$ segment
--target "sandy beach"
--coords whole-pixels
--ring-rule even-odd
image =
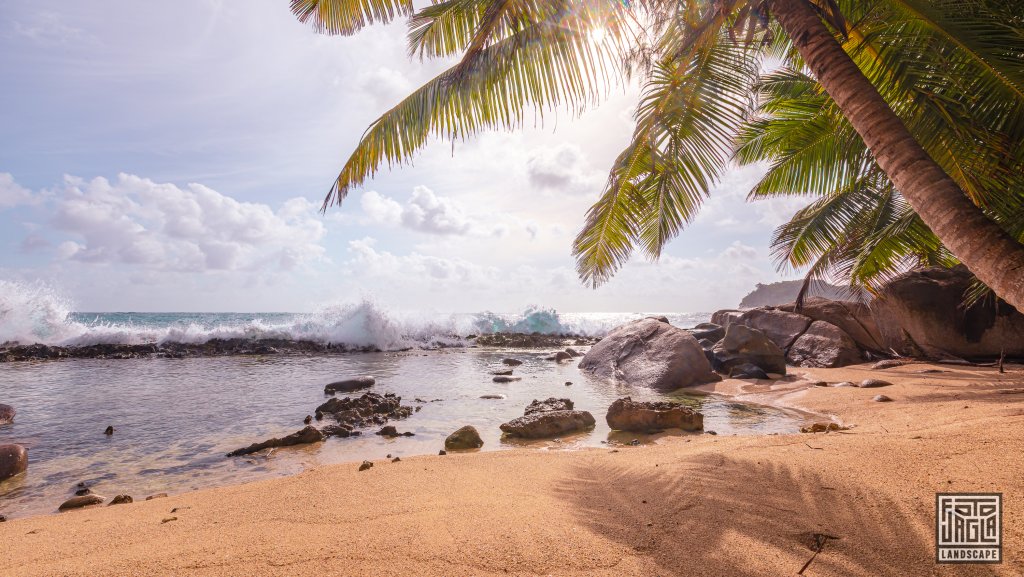
[[[382,459],[361,473],[355,463],[320,467],[291,477],[177,495],[149,501],[13,520],[0,525],[0,574],[16,576],[247,575],[796,575],[804,567],[803,575],[1020,575],[1024,568],[1024,523],[1020,513],[1024,497],[1024,367],[1012,366],[1001,375],[994,368],[914,364],[878,371],[862,365],[838,369],[795,369],[802,378],[761,385],[731,379],[706,387],[747,401],[795,407],[828,416],[851,429],[833,433],[753,436],[669,435],[650,445],[568,451],[521,450],[404,458],[398,464]],[[934,524],[935,492],[1003,492],[1003,563],[999,565],[935,565]],[[879,377],[895,384],[883,389],[812,386],[812,381],[857,381]],[[895,402],[872,402],[882,392]]]

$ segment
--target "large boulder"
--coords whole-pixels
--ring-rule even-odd
[[[589,350],[579,364],[579,368],[596,376],[623,384],[648,387],[660,390],[670,390],[720,380],[713,371],[701,347],[695,338],[686,331],[652,319],[641,319],[616,328]]]
[[[27,450],[23,446],[15,444],[9,444],[5,445],[0,445],[0,482],[26,471],[28,464],[28,455]]]
[[[283,447],[304,444],[309,444],[319,442],[324,440],[324,436],[319,430],[312,426],[307,426],[302,429],[294,433],[281,438],[272,438],[263,442],[251,444],[250,446],[238,449],[227,454],[228,457],[240,456],[254,453],[269,448]]]
[[[596,424],[594,417],[588,411],[568,410],[539,412],[521,417],[500,425],[500,428],[507,436],[532,439],[548,438],[588,429]]]
[[[828,322],[843,330],[861,348],[865,350],[880,352],[884,350],[880,333],[872,314],[869,306],[860,302],[844,301],[835,301],[820,297],[807,297],[799,308],[793,303],[777,307],[781,310],[801,314],[814,320]]]
[[[748,363],[755,365],[767,373],[786,374],[786,360],[784,351],[762,332],[739,323],[730,324],[722,341],[715,345],[711,352],[714,360],[715,369],[725,374],[729,374],[732,368]]]
[[[995,358],[1004,350],[1007,356],[1024,358],[1024,315],[1003,301],[994,302],[990,299],[984,299],[965,309],[962,305],[965,293],[971,284],[971,275],[965,267],[959,266],[952,269],[933,267],[911,271],[896,278],[885,286],[871,304],[871,310],[885,348],[906,356],[923,356],[931,358],[945,358],[951,356],[969,359]]]
[[[764,334],[782,350],[787,350],[798,337],[805,332],[812,322],[811,318],[800,314],[773,309],[765,308],[761,309],[752,309],[745,312],[734,322],[756,329]]]
[[[727,329],[730,324],[741,317],[744,311],[732,309],[726,309],[724,310],[719,310],[712,314],[710,321],[713,324],[715,324]]]
[[[629,396],[615,401],[610,405],[606,417],[610,429],[635,432],[645,432],[660,431],[666,429],[676,428],[688,431],[703,430],[703,415],[684,405],[678,403],[664,402],[633,402]]]
[[[796,339],[789,349],[786,358],[789,363],[796,366],[824,368],[842,367],[863,362],[863,356],[857,344],[848,334],[838,327],[830,323],[822,321],[814,321],[806,331]]]
[[[467,425],[455,431],[445,439],[445,450],[464,450],[477,449],[483,446],[484,443],[478,432],[473,426]]]
[[[3,425],[12,423],[16,414],[14,407],[4,404],[0,404],[0,425]]]

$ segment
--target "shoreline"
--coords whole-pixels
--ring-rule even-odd
[[[827,543],[804,574],[813,575],[943,574],[1016,574],[1024,564],[1024,524],[1014,512],[1024,500],[1024,367],[1011,366],[1005,375],[986,367],[954,367],[916,363],[881,371],[860,365],[838,369],[799,369],[810,380],[838,381],[880,377],[894,383],[882,391],[852,387],[813,387],[808,380],[762,385],[724,381],[705,388],[737,390],[736,400],[761,398],[836,418],[851,429],[837,433],[741,436],[670,436],[650,445],[558,451],[523,449],[404,458],[398,463],[381,461],[361,473],[353,463],[317,467],[292,476],[184,493],[152,501],[16,519],[0,524],[0,538],[10,545],[0,552],[0,565],[20,575],[289,575],[299,573],[398,575],[609,575],[670,574],[695,565],[703,575],[793,574],[813,555],[814,535],[826,535]],[[1003,564],[996,566],[935,566],[933,545],[934,494],[941,491],[1004,493]],[[870,401],[879,391],[895,399],[890,404]]]

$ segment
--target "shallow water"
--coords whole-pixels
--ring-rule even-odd
[[[0,367],[0,400],[17,408],[15,423],[0,427],[0,443],[17,442],[29,447],[29,473],[0,484],[0,513],[13,517],[53,512],[83,480],[107,498],[126,492],[137,499],[159,492],[173,493],[293,473],[313,465],[419,454],[436,454],[447,435],[462,425],[475,425],[485,442],[483,450],[499,450],[524,444],[500,440],[499,424],[521,415],[531,399],[570,397],[579,409],[591,411],[599,422],[593,431],[550,441],[526,443],[544,450],[599,446],[604,442],[627,442],[637,435],[612,434],[603,419],[609,403],[626,394],[642,400],[671,399],[685,401],[705,413],[705,429],[722,434],[756,434],[797,431],[804,415],[774,408],[738,404],[721,397],[668,394],[611,385],[586,377],[572,363],[558,364],[543,359],[549,352],[472,349],[371,353],[309,357],[290,356],[119,360],[75,360],[35,363],[13,363]],[[324,401],[323,384],[359,374],[376,376],[375,392],[393,392],[403,397],[403,404],[423,407],[409,419],[389,423],[416,436],[389,440],[365,431],[362,437],[329,439],[322,444],[276,449],[270,456],[224,457],[231,450],[302,428],[302,419]],[[525,362],[514,371],[523,380],[505,384],[492,383],[490,371],[503,368],[500,361],[510,355]],[[483,400],[481,394],[506,394],[504,400]],[[113,437],[102,434],[108,424],[117,428]]]

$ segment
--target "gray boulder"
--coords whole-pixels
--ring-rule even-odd
[[[703,415],[684,405],[678,403],[664,402],[633,402],[630,397],[615,400],[610,406],[606,416],[606,420],[610,428],[615,430],[637,432],[650,432],[676,428],[688,431],[703,430]]]
[[[840,328],[862,349],[870,351],[881,352],[885,350],[879,330],[868,305],[859,302],[843,301],[835,301],[820,297],[809,297],[804,300],[802,307],[798,309],[794,303],[783,305],[777,308],[784,311],[801,314],[814,320],[827,322]]]
[[[347,393],[371,387],[375,384],[375,378],[371,376],[363,376],[339,381],[326,385],[324,390],[325,394],[334,394],[338,392]]]
[[[477,430],[472,426],[467,425],[457,430],[448,436],[445,440],[445,450],[464,450],[477,449],[483,446],[484,443]]]
[[[14,444],[8,444],[4,445],[0,445],[0,482],[26,471],[28,464],[28,453],[26,448],[20,445]]]
[[[521,438],[534,439],[555,437],[568,433],[586,430],[594,426],[597,422],[589,412],[573,410],[561,410],[535,413],[514,419],[501,425],[500,429],[508,436]]]
[[[622,384],[647,387],[660,390],[670,390],[720,380],[712,370],[710,364],[697,340],[686,331],[652,319],[643,319],[620,326],[612,331],[588,351],[579,364],[579,368],[596,376]]]
[[[560,399],[552,397],[543,401],[533,400],[525,409],[525,415],[530,415],[536,413],[564,410],[573,410],[574,404],[570,399],[564,398]]]
[[[760,331],[775,343],[781,350],[787,350],[796,339],[807,330],[812,321],[809,317],[799,314],[778,310],[764,308],[766,309],[754,309],[744,312],[735,322]]]
[[[796,366],[824,368],[842,367],[863,362],[863,356],[857,344],[848,334],[838,327],[823,321],[814,321],[806,331],[796,339],[789,349],[786,357],[789,363]]]
[[[726,331],[725,338],[714,347],[712,351],[715,369],[725,374],[730,374],[733,368],[745,364],[755,365],[767,373],[786,374],[786,362],[785,355],[780,347],[760,331],[738,323],[732,323]]]
[[[3,425],[12,423],[16,414],[14,407],[4,404],[0,404],[0,425]]]

